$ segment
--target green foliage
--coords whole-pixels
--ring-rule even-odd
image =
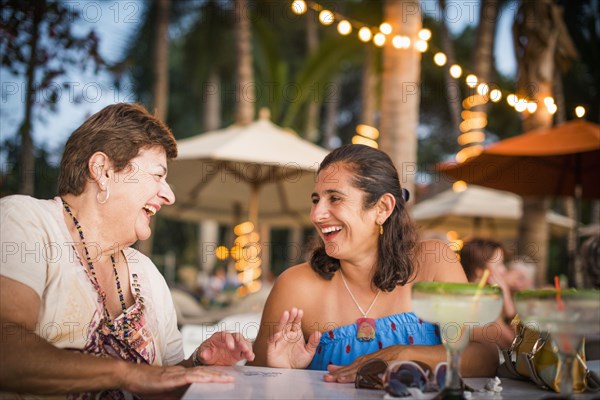
[[[99,39],[93,28],[83,34],[75,27],[82,19],[80,13],[65,3],[54,0],[21,1],[17,0],[0,0],[0,43],[1,65],[16,76],[25,76],[32,64],[36,71],[33,86],[34,92],[43,92],[44,96],[36,96],[35,105],[40,108],[55,111],[61,91],[70,87],[68,82],[58,84],[57,79],[68,74],[70,68],[85,70],[92,67],[97,72],[106,65],[98,50]],[[31,47],[35,40],[37,49],[31,61]]]
[[[19,175],[21,172],[19,166],[20,143],[17,137],[13,136],[8,138],[3,141],[0,147],[0,159],[5,160],[0,170],[0,197],[19,193]],[[51,198],[57,195],[57,182],[59,171],[58,165],[50,161],[52,157],[48,150],[43,147],[36,149],[35,154],[34,197],[44,199]]]
[[[575,2],[562,0],[558,3],[563,6],[565,22],[570,35],[578,51],[580,57],[563,76],[563,85],[568,119],[574,118],[573,111],[576,106],[584,105],[587,111],[585,118],[596,123],[600,123],[600,75],[597,70],[600,63],[600,24],[600,11],[597,0],[583,0]]]

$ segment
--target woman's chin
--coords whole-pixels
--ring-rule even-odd
[[[148,239],[151,235],[151,230],[149,226],[144,226],[146,227],[136,229],[136,240],[139,241],[144,241]]]

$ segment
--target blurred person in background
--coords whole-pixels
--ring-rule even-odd
[[[585,279],[585,286],[591,288],[600,289],[600,235],[596,234],[587,239],[581,246],[580,251],[581,261]]]
[[[161,398],[180,395],[187,385],[197,382],[230,382],[232,377],[197,365],[231,365],[241,360],[252,360],[254,356],[250,345],[240,334],[218,332],[199,346],[186,361],[172,299],[164,279],[150,259],[130,247],[135,241],[147,239],[151,235],[150,220],[163,207],[174,203],[175,197],[167,182],[167,161],[177,156],[176,142],[169,128],[139,105],[122,103],[108,106],[89,118],[68,138],[61,163],[57,197],[46,201],[20,195],[4,197],[0,202],[0,237],[2,248],[0,268],[0,320],[2,332],[0,344],[0,397],[9,396],[6,392],[39,395],[64,395],[70,398],[124,399],[139,395],[155,395]]]
[[[514,329],[510,326],[510,322],[516,316],[516,310],[512,296],[511,290],[506,280],[507,268],[505,264],[506,252],[502,244],[492,239],[480,238],[472,238],[465,241],[463,246],[460,251],[460,260],[469,281],[474,283],[478,283],[487,269],[490,273],[488,280],[489,284],[496,284],[502,289],[504,302],[503,303],[503,315],[497,322],[498,332],[497,345],[501,348],[505,348],[509,347],[513,340],[515,335]]]
[[[508,269],[505,276],[507,284],[513,294],[518,291],[529,289],[533,289],[535,286],[535,278],[536,264],[532,259],[526,256],[520,256],[512,259],[508,265]]]
[[[587,239],[581,246],[580,250],[580,254],[585,281],[584,286],[588,288],[600,289],[600,235],[596,234]],[[586,358],[590,360],[596,360],[600,359],[600,339],[594,337],[586,339]]]

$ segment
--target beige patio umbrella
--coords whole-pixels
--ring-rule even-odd
[[[309,214],[311,207],[310,195],[314,187],[316,172],[320,163],[328,152],[324,149],[299,137],[295,133],[281,128],[269,121],[267,113],[261,110],[261,119],[245,126],[233,125],[224,129],[206,133],[178,141],[179,157],[169,163],[169,180],[176,196],[176,204],[162,209],[161,215],[187,221],[198,221],[210,219],[226,224],[234,224],[240,222],[238,218],[267,224],[271,226],[310,226]]]
[[[452,230],[457,232],[460,237],[471,236],[482,236],[503,239],[515,238],[517,234],[518,224],[522,212],[521,205],[522,200],[520,196],[509,192],[490,189],[470,184],[465,191],[455,192],[450,189],[417,204],[410,211],[412,216],[421,230],[445,233]],[[566,235],[575,222],[567,217],[550,211],[546,216],[553,235]]]

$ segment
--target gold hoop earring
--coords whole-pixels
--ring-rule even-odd
[[[384,232],[383,224],[379,224],[379,235],[382,236]]]
[[[99,191],[97,194],[96,199],[99,204],[106,204],[110,196],[109,187],[107,186],[105,190],[106,194],[104,199],[102,201],[101,198],[101,193],[103,193],[103,191]],[[104,186],[103,184],[102,186]]]

